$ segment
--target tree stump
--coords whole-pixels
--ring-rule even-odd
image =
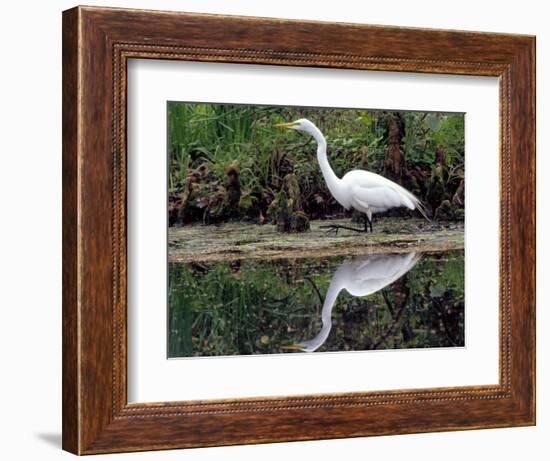
[[[273,204],[277,229],[280,232],[293,233],[309,231],[310,227],[309,220],[303,211],[302,207],[299,184],[296,176],[292,173],[286,175],[283,179],[281,189],[274,199]]]

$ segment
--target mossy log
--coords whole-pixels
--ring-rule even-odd
[[[463,223],[431,224],[419,219],[384,218],[374,222],[374,233],[359,233],[343,230],[337,235],[327,233],[320,226],[330,224],[350,225],[350,219],[340,220],[310,221],[311,231],[303,233],[279,233],[274,225],[260,225],[237,222],[218,225],[200,225],[196,224],[169,228],[169,262],[181,262],[259,258],[283,258],[318,257],[340,255],[354,255],[389,252],[432,251],[442,251],[464,248],[464,230]]]

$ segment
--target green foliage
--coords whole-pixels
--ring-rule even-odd
[[[284,138],[281,130],[273,130],[268,121],[274,120],[283,120],[286,109],[274,107],[254,107],[233,105],[168,103],[168,121],[170,168],[170,188],[176,189],[182,186],[191,161],[199,157],[213,166],[219,178],[223,180],[225,167],[234,161],[239,161],[244,182],[250,190],[257,183],[265,183],[269,174],[269,162],[265,155],[270,152],[272,146]]]
[[[408,112],[404,114],[405,122],[405,134],[403,143],[405,158],[413,162],[434,163],[436,156],[436,152],[438,148],[445,152],[446,162],[454,168],[463,167],[464,159],[464,116],[460,113],[428,113]]]
[[[168,110],[169,187],[172,194],[182,193],[187,174],[205,163],[214,173],[218,184],[223,185],[227,166],[236,161],[240,166],[240,181],[244,195],[254,195],[257,200],[243,201],[242,217],[252,208],[266,216],[270,202],[279,190],[282,179],[288,173],[295,173],[299,179],[304,211],[310,219],[320,219],[343,212],[329,193],[316,160],[316,146],[306,135],[289,130],[276,129],[273,124],[305,117],[316,123],[327,138],[329,160],[337,175],[341,176],[350,170],[361,168],[384,174],[384,159],[388,148],[387,123],[388,112],[353,109],[253,106],[169,102]],[[423,200],[429,189],[430,173],[435,164],[437,150],[444,152],[446,164],[445,191],[438,191],[437,200],[430,200],[434,207],[445,198],[450,199],[464,173],[464,114],[412,112],[401,112],[404,124],[401,148],[406,167],[401,181],[408,187],[409,174],[416,174],[413,191]],[[212,188],[203,188],[205,194],[212,194]],[[414,172],[419,167],[424,173]],[[194,220],[199,215],[190,213]]]

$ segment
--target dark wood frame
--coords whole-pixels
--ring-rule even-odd
[[[532,425],[535,420],[535,41],[531,36],[390,27],[86,7],[79,7],[63,12],[63,449],[82,454],[421,432]],[[126,403],[126,224],[125,219],[126,63],[131,58],[207,61],[495,76],[500,79],[500,158],[501,172],[500,219],[500,381],[498,385],[288,397],[140,404]]]

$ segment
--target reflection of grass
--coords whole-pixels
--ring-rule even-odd
[[[170,332],[169,341],[169,356],[189,356],[193,354],[192,335],[192,315],[193,313],[192,300],[187,298],[184,290],[171,287],[169,291]],[[183,309],[179,306],[185,306]]]
[[[225,262],[170,265],[169,307],[169,356],[257,354],[282,352],[279,346],[311,338],[316,335],[321,326],[319,313],[322,304],[316,290],[324,297],[335,269],[345,258],[337,257],[322,260],[306,259],[289,260]],[[454,251],[447,254],[425,255],[411,272],[384,290],[364,298],[353,297],[345,291],[341,292],[333,312],[333,328],[328,340],[320,350],[330,351],[417,347],[430,347],[463,345],[464,331],[464,304],[463,251]]]

